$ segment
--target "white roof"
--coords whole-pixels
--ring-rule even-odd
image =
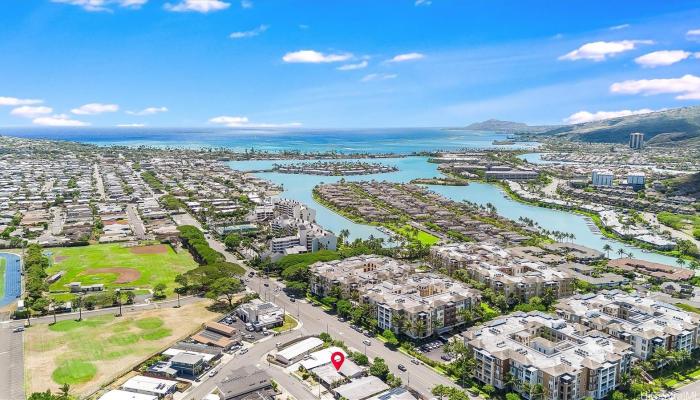
[[[137,393],[121,390],[113,390],[108,392],[101,396],[99,400],[158,400],[157,396]]]
[[[131,378],[122,385],[122,388],[127,390],[131,389],[132,390],[145,391],[150,393],[162,395],[171,391],[172,387],[178,383],[176,381],[154,378],[140,375]]]
[[[287,360],[291,360],[303,354],[312,350],[317,347],[322,345],[324,342],[320,339],[315,337],[311,337],[306,339],[280,351],[277,354],[278,357],[282,357]]]

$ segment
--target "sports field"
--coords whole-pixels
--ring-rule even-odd
[[[73,320],[60,321],[54,325],[33,323],[25,332],[25,370],[26,388],[28,393],[48,390],[56,391],[62,383],[70,383],[73,394],[85,395],[123,374],[147,358],[194,331],[204,322],[212,319],[218,315],[205,309],[205,305],[210,303],[205,301],[186,305],[178,309],[166,308],[145,311],[136,315],[118,318],[110,314],[86,318],[80,322]]]
[[[81,247],[52,248],[52,265],[46,270],[50,276],[61,271],[65,271],[62,277],[50,286],[50,291],[54,292],[65,291],[70,282],[80,282],[84,285],[104,283],[107,288],[116,287],[151,288],[159,283],[165,283],[168,288],[167,293],[171,293],[175,286],[174,279],[176,275],[197,267],[197,264],[186,249],[176,253],[169,245],[153,245],[133,247],[126,247],[122,244],[100,244]]]

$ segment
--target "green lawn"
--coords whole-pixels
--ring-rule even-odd
[[[6,258],[0,258],[0,298],[4,298],[5,282],[6,262]]]
[[[419,229],[416,235],[409,225],[398,226],[396,225],[390,225],[389,228],[394,231],[410,239],[414,239],[419,241],[424,245],[431,245],[436,244],[439,240],[439,238],[429,233]]]
[[[189,252],[183,250],[177,253],[168,246],[161,247],[165,252],[150,254],[136,254],[133,247],[125,247],[121,244],[100,244],[81,247],[72,247],[51,249],[52,255],[52,264],[47,270],[49,276],[60,271],[66,271],[60,280],[50,285],[50,291],[55,292],[65,291],[69,282],[80,282],[84,285],[103,283],[107,288],[116,287],[129,287],[150,288],[159,283],[165,283],[168,287],[168,294],[173,292],[175,276],[197,267],[197,263],[192,258]],[[122,268],[132,272],[137,271],[136,277],[129,278],[127,283],[116,283],[120,273],[109,271],[104,271],[97,273],[86,273],[89,269]]]
[[[298,324],[297,320],[287,314],[285,314],[284,322],[282,326],[276,327],[272,329],[273,331],[278,332],[282,332],[290,330],[295,328]]]

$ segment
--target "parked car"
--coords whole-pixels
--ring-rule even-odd
[[[296,301],[294,297],[291,297],[289,298],[290,302],[295,302]]]
[[[400,371],[404,372],[408,369],[402,364],[399,364],[397,367]]]
[[[445,354],[444,353],[441,357],[442,360],[447,361],[451,361],[451,357],[449,355]]]
[[[13,332],[17,333],[18,332],[22,332],[26,329],[23,327],[17,327],[13,329]]]
[[[218,373],[218,369],[213,369],[208,373],[209,377],[213,377]]]
[[[366,339],[364,341],[363,339],[363,344],[368,345],[366,346],[371,346],[371,341]]]
[[[412,363],[416,365],[420,365],[420,361],[416,358],[412,358],[411,361]]]
[[[242,348],[244,349],[240,350],[239,354],[242,355],[247,353],[248,351],[248,349],[246,348]]]

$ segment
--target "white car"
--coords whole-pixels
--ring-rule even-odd
[[[244,349],[240,350],[239,354],[242,355],[247,353],[248,351],[248,349],[246,348],[242,348]]]
[[[365,338],[362,343],[368,346],[371,346],[371,341],[366,339]]]
[[[210,371],[208,375],[209,377],[213,377],[218,373],[218,369],[214,369]]]

